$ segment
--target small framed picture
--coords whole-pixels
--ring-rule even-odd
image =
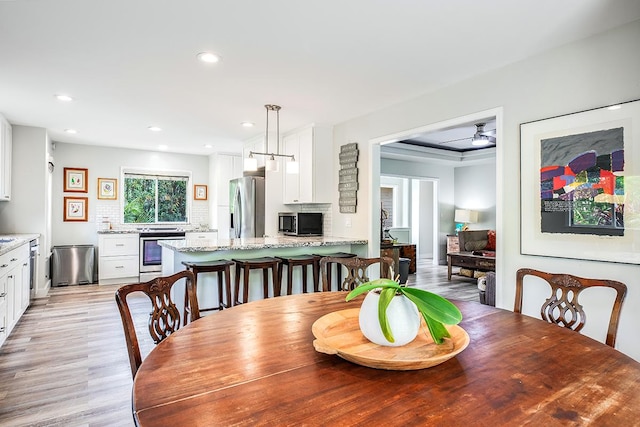
[[[98,194],[97,199],[104,199],[117,200],[117,179],[107,178],[98,178]]]
[[[87,193],[87,183],[88,169],[84,168],[64,168],[64,192],[80,192]]]
[[[64,197],[64,221],[71,221],[86,222],[88,219],[88,197]]]
[[[207,185],[194,185],[194,199],[197,200],[207,200]]]

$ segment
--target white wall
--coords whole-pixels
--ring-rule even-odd
[[[474,229],[478,230],[487,229],[495,229],[496,225],[496,164],[495,160],[487,164],[468,166],[456,167],[454,172],[455,186],[455,200],[456,208],[461,209],[469,209],[478,211],[478,223],[469,225],[469,229]]]
[[[372,214],[379,202],[371,188],[377,188],[380,169],[378,161],[380,147],[369,143],[403,131],[491,109],[501,108],[504,113],[496,118],[499,130],[496,166],[496,222],[498,253],[497,264],[497,306],[512,309],[515,293],[515,276],[517,268],[528,267],[555,272],[566,272],[588,277],[606,278],[626,282],[629,290],[622,312],[617,349],[640,361],[640,342],[637,338],[637,327],[640,323],[640,266],[577,260],[546,258],[520,255],[520,170],[519,125],[523,123],[640,98],[640,55],[636,55],[640,39],[640,20],[608,32],[556,49],[417,98],[334,126],[334,159],[338,157],[339,147],[345,143],[358,142],[362,159],[359,163],[361,184],[358,194],[358,212],[350,217],[352,227],[346,227],[345,215],[338,212],[337,193],[334,197],[334,231],[338,234],[355,237],[370,236],[370,253],[377,252]],[[585,334],[604,340],[603,319],[591,316]],[[443,210],[442,215],[453,216],[453,188],[442,188],[441,195],[450,197],[448,210]],[[336,161],[333,173],[337,175],[338,165]],[[600,327],[597,333],[591,329]]]
[[[209,184],[209,160],[207,156],[202,156],[107,147],[72,144],[56,142],[53,154],[55,161],[55,170],[53,174],[52,220],[53,228],[53,236],[52,245],[89,244],[97,245],[98,241],[97,235],[96,212],[101,216],[108,215],[110,220],[117,226],[120,221],[122,195],[119,190],[117,200],[97,200],[97,178],[118,178],[118,186],[122,186],[121,167],[161,170],[192,171],[192,184]],[[88,222],[63,222],[63,196],[75,196],[89,197],[89,207]],[[63,171],[64,167],[88,168],[88,193],[63,193]],[[208,222],[208,201],[195,201],[190,197],[192,205],[192,217],[195,218],[193,225],[197,226]]]
[[[418,211],[418,218],[420,230],[419,237],[417,244],[417,258],[431,258],[434,256],[433,249],[433,241],[434,237],[433,233],[434,211],[434,182],[423,180],[418,182],[418,187],[417,191],[419,192],[420,207]],[[443,264],[445,260],[446,251],[440,251]]]

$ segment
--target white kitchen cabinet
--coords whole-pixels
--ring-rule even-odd
[[[243,160],[240,155],[224,154],[218,154],[216,166],[216,205],[221,206],[229,206],[230,195],[229,192],[229,181],[243,176]]]
[[[331,155],[333,148],[330,128],[315,126],[310,126],[286,135],[283,139],[283,154],[294,155],[299,164],[299,174],[283,173],[283,204],[312,203],[331,203],[331,191],[333,187],[333,175],[330,171],[332,163]]]
[[[8,121],[4,117],[0,116],[0,201],[7,201],[11,200],[11,177],[12,155],[12,128]]]
[[[99,234],[99,267],[98,272],[99,278],[98,285],[111,284],[121,284],[133,282],[138,282],[139,274],[139,235],[136,233],[128,233],[126,234]]]
[[[20,319],[29,304],[29,247],[28,242],[0,256],[0,345],[1,345]],[[24,296],[26,292],[27,300]],[[23,267],[26,263],[26,269]]]

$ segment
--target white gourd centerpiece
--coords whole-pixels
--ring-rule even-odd
[[[405,345],[413,341],[419,332],[421,320],[420,315],[424,320],[431,336],[436,344],[442,344],[450,335],[445,325],[456,325],[462,320],[462,316],[458,308],[448,300],[436,294],[420,289],[399,285],[397,281],[382,278],[365,283],[358,286],[347,295],[346,302],[365,292],[369,292],[362,303],[359,315],[359,323],[360,329],[365,337],[375,344],[386,346],[400,346]]]

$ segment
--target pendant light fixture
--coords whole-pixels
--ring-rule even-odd
[[[269,151],[269,113],[275,111],[276,115],[276,128],[277,148],[275,153],[250,151],[248,158],[245,158],[244,163],[244,171],[257,171],[257,160],[253,155],[258,155],[267,156],[268,158],[265,162],[265,171],[279,171],[279,163],[275,157],[286,157],[292,159],[287,163],[286,170],[287,173],[299,173],[299,167],[293,155],[281,154],[279,152],[280,135],[279,126],[279,112],[281,108],[280,106],[273,104],[265,104],[266,114],[265,148]]]

